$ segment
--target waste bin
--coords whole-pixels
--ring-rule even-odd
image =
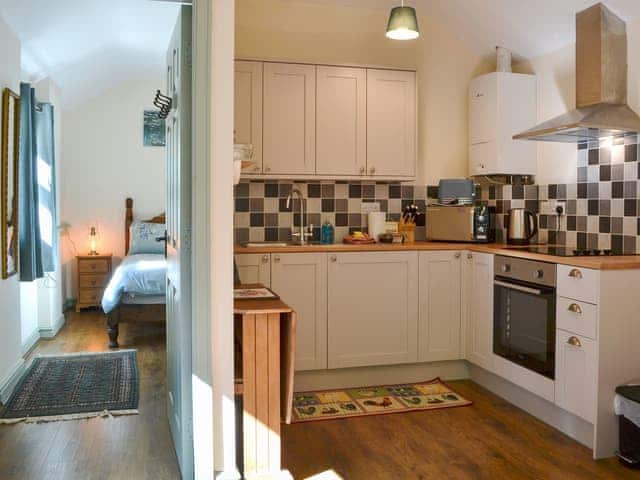
[[[640,380],[631,384],[617,387],[614,403],[615,412],[619,419],[619,449],[616,454],[623,463],[632,466],[640,466]]]

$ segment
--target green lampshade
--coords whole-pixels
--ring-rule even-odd
[[[389,38],[396,40],[409,40],[419,37],[419,32],[416,12],[414,7],[402,6],[392,8],[388,22],[386,36]]]

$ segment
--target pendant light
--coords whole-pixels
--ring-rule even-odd
[[[404,0],[402,0],[401,6],[395,7],[391,10],[387,27],[386,36],[391,39],[398,40],[410,40],[419,37],[418,23],[415,8],[406,6],[404,4]]]

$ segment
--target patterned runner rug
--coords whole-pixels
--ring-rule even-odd
[[[368,387],[295,393],[293,400],[293,423],[321,420],[404,412],[466,406],[471,405],[471,402],[455,392],[440,380],[436,379],[426,382]]]
[[[136,414],[139,400],[139,376],[135,350],[123,350],[113,352],[85,353],[49,356],[36,356],[15,389],[9,400],[0,412],[0,423],[35,422],[45,422],[86,418],[101,416]]]

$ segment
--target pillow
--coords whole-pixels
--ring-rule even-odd
[[[131,243],[129,255],[140,254],[165,254],[165,244],[161,241],[156,241],[156,238],[165,236],[165,224],[134,221],[131,226],[131,230],[130,239]]]

